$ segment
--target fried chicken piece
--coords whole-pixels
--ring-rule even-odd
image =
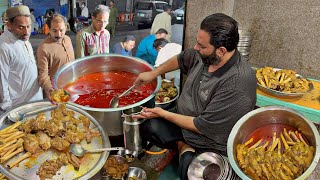
[[[90,124],[90,122],[89,118],[84,116],[80,116],[79,119],[82,123],[84,126],[84,127],[89,128]]]
[[[57,161],[58,164],[62,166],[67,165],[68,165],[68,161],[69,163],[68,158],[66,153],[61,153],[58,158]]]
[[[67,149],[70,145],[70,143],[66,140],[60,137],[57,136],[55,137],[51,140],[52,147],[56,149],[57,150],[62,151]]]
[[[35,117],[37,118],[33,121],[32,126],[34,127],[32,127],[34,131],[44,130],[45,128],[46,121],[46,117],[44,113],[40,113]]]
[[[85,136],[87,143],[91,143],[92,139],[95,137],[99,137],[100,136],[100,132],[95,130],[90,129],[89,128],[86,132]]]
[[[61,164],[58,163],[57,160],[46,160],[45,162],[41,164],[41,165],[36,173],[40,178],[40,180],[51,179],[52,179],[52,178],[61,167]]]
[[[57,127],[58,132],[55,134],[61,137],[64,136],[66,129],[66,123],[63,122],[58,119],[52,119],[52,122],[54,122],[54,124],[51,124]]]
[[[23,137],[24,143],[23,142],[24,149],[32,154],[36,154],[42,152],[42,148],[41,150],[38,140],[39,139],[35,136],[37,135],[31,134],[27,134],[27,135]]]
[[[80,160],[74,155],[70,153],[67,153],[67,158],[69,163],[72,164],[75,170],[78,171],[80,167]]]
[[[85,138],[85,134],[83,132],[76,130],[67,130],[65,134],[65,138],[68,142],[73,143],[79,143]]]
[[[19,127],[18,125],[18,129],[28,134],[32,132],[33,129],[32,125],[33,127],[33,121],[35,121],[35,119],[31,119],[24,121]]]
[[[38,139],[39,144],[42,149],[44,150],[48,150],[51,146],[51,139],[47,134],[42,131],[38,131],[36,134],[36,136]]]
[[[45,132],[49,134],[48,135],[52,137],[57,135],[58,131],[59,131],[59,127],[54,121],[50,120],[51,121],[47,121],[45,125]]]

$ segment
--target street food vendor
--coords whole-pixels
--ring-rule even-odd
[[[182,92],[178,100],[175,112],[168,111],[158,107],[154,108],[145,108],[141,114],[135,117],[150,119],[141,124],[141,131],[143,139],[163,148],[178,149],[180,157],[179,164],[179,173],[182,180],[187,179],[187,173],[188,167],[195,155],[204,152],[210,151],[226,155],[227,149],[227,140],[233,126],[243,115],[254,109],[256,101],[256,81],[255,74],[248,62],[244,60],[237,49],[237,45],[239,40],[238,25],[234,19],[224,14],[219,13],[208,16],[202,21],[196,37],[196,43],[193,49],[187,49],[178,55],[171,58],[153,71],[140,73],[136,81],[137,84],[147,83],[164,73],[178,69],[187,76]]]

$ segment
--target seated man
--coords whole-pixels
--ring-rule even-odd
[[[154,40],[162,38],[166,38],[166,36],[168,33],[166,30],[161,28],[155,34],[149,35],[143,39],[142,40],[139,45],[136,53],[136,57],[140,58],[152,65],[155,65],[155,63],[158,53],[154,47],[153,46]]]
[[[133,36],[129,35],[127,35],[122,41],[117,43],[113,46],[112,53],[119,54],[126,56],[132,56],[132,50],[135,46],[135,38]]]
[[[178,55],[171,58],[153,71],[141,73],[138,77],[135,83],[138,84],[149,82],[164,73],[175,70],[179,68],[187,77],[180,96],[177,101],[176,112],[170,112],[158,107],[154,108],[144,108],[140,115],[135,115],[134,118],[143,118],[150,119],[141,124],[141,131],[144,141],[148,141],[160,147],[165,148],[177,149],[180,155],[179,166],[179,172],[182,180],[187,179],[187,170],[194,156],[203,152],[215,152],[226,155],[227,149],[227,140],[233,126],[241,117],[250,111],[255,107],[256,99],[256,81],[255,74],[248,62],[244,60],[237,49],[237,45],[239,40],[238,26],[236,21],[230,17],[222,13],[218,13],[207,16],[202,22],[196,37],[197,41],[193,49],[187,49]]]

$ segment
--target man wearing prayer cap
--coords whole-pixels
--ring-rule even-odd
[[[28,7],[23,5],[8,8],[6,11],[8,19],[7,26],[4,31],[4,34],[0,36],[0,107],[0,111],[4,111],[13,106],[26,102],[39,100],[43,99],[42,91],[38,83],[38,76],[37,65],[33,53],[33,49],[29,41],[29,39],[31,32],[31,24],[30,11]]]

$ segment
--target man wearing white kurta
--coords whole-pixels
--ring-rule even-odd
[[[180,44],[174,43],[166,43],[162,48],[161,46],[157,49],[158,51],[158,55],[155,63],[155,67],[157,67],[159,66],[174,56],[180,54],[182,50],[182,46]],[[166,73],[165,74],[165,78],[169,80],[174,79],[174,83],[179,86],[180,86],[180,71],[179,69],[174,71]]]
[[[3,35],[0,36],[0,110],[4,111],[15,105],[26,102],[39,100],[43,99],[42,91],[38,83],[38,76],[37,67],[31,44],[29,43],[29,39],[31,32],[31,21],[29,7],[21,5],[7,9],[7,14],[9,21]]]
[[[168,33],[166,37],[166,38],[169,42],[171,38],[171,15],[170,15],[172,8],[171,6],[166,4],[165,6],[164,4],[164,12],[161,13],[157,15],[156,16],[152,24],[151,31],[150,29],[150,34],[154,34],[161,28],[165,29]]]

